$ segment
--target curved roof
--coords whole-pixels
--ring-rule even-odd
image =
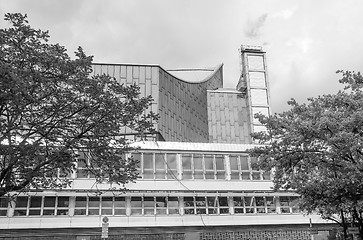
[[[166,71],[173,76],[178,79],[185,82],[190,83],[201,83],[206,81],[210,79],[210,77],[214,75],[217,71],[219,71],[222,66],[223,68],[223,63],[215,67],[211,68],[187,68],[169,69],[164,71]]]

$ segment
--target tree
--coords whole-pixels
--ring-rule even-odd
[[[274,170],[274,186],[276,190],[287,189],[292,189],[301,195],[301,208],[309,213],[317,211],[322,217],[339,223],[344,229],[345,237],[347,237],[347,226],[355,226],[359,228],[360,236],[363,237],[363,76],[359,73],[338,71],[342,76],[341,83],[345,85],[344,89],[335,94],[324,95],[313,98],[309,98],[307,103],[300,104],[293,99],[287,103],[292,107],[288,111],[268,117],[260,114],[256,115],[260,122],[266,126],[267,131],[253,134],[254,139],[263,145],[252,150],[251,154],[259,157],[259,166],[265,170]]]
[[[59,188],[67,186],[71,180],[67,175],[76,170],[75,161],[83,164],[88,172],[94,175],[97,182],[105,182],[119,184],[120,188],[126,183],[137,179],[137,163],[134,159],[125,157],[125,152],[131,151],[130,141],[120,134],[125,128],[135,133],[144,134],[153,131],[153,123],[158,117],[152,112],[146,113],[146,109],[151,105],[152,97],[140,97],[139,88],[135,85],[123,86],[110,76],[104,75],[92,76],[92,57],[85,54],[80,46],[75,53],[75,59],[71,59],[63,46],[48,43],[49,37],[48,32],[34,29],[28,25],[27,16],[20,14],[5,14],[5,20],[11,23],[13,27],[0,30],[0,192],[0,196],[15,191],[25,191],[31,188]]]

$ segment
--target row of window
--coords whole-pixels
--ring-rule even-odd
[[[173,215],[178,214],[182,215],[199,214],[218,215],[241,214],[258,214],[289,213],[298,213],[297,197],[289,196],[190,196],[134,196],[122,197],[80,196],[74,197],[38,196],[18,196],[15,200],[9,202],[7,198],[0,198],[0,216],[32,216],[65,215],[73,216],[84,215],[134,216],[143,215]]]
[[[257,159],[246,155],[233,155],[211,154],[200,154],[184,153],[180,154],[170,153],[148,153],[134,153],[132,156],[140,162],[140,176],[146,180],[153,179],[157,180],[162,179],[197,180],[195,179],[210,180],[271,180],[270,172],[263,172],[255,166]]]
[[[271,180],[271,176],[270,172],[263,172],[255,166],[257,162],[257,158],[246,155],[199,154],[193,153],[183,153],[179,154],[173,153],[160,153],[145,152],[141,153],[132,153],[133,158],[139,161],[139,175],[142,180],[226,180]],[[67,177],[79,178],[83,179],[88,178],[94,178],[94,175],[87,171],[87,157],[83,155],[85,161],[77,161],[77,172]]]

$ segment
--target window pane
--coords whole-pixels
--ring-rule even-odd
[[[44,207],[53,207],[53,208],[55,207],[56,197],[44,197]]]
[[[202,164],[202,155],[196,154],[194,154],[193,157],[194,165],[194,169],[197,170],[201,170],[203,169]]]
[[[0,208],[7,208],[8,206],[8,199],[4,197],[0,197]]]
[[[229,156],[230,166],[231,170],[239,170],[238,167],[238,157],[236,156],[231,155]]]
[[[58,197],[58,207],[68,207],[69,205],[69,197]]]
[[[89,197],[89,207],[92,208],[99,208],[100,204],[100,198],[98,197]]]
[[[166,197],[156,197],[156,207],[159,208],[165,208],[167,205],[166,201]]]
[[[16,208],[18,208],[27,207],[28,201],[28,197],[17,197],[16,202]]]
[[[165,170],[165,163],[164,154],[155,154],[155,169],[160,169]]]
[[[117,208],[125,208],[125,198],[123,197],[115,197],[114,207]]]
[[[173,154],[169,153],[165,156],[167,156],[167,160],[168,168],[174,170],[178,169],[177,168],[176,158],[176,154]]]
[[[30,208],[40,208],[41,206],[42,197],[32,196],[30,202]]]
[[[143,165],[144,169],[153,169],[153,154],[149,153],[143,153]]]
[[[203,179],[203,168],[202,159],[202,155],[196,154],[193,155],[194,171],[194,178],[197,179]]]
[[[76,197],[76,205],[74,206],[79,207],[83,207],[85,208],[87,204],[87,198],[85,197]]]
[[[215,155],[216,169],[219,170],[224,170],[224,156],[222,155]]]
[[[131,197],[131,215],[141,215],[142,213],[142,198],[140,197]]]
[[[102,201],[101,205],[102,203],[102,208],[112,208],[112,199],[113,201],[112,197],[102,197]]]
[[[219,202],[219,206],[222,207],[227,206],[228,208],[228,202],[227,197],[218,197]]]
[[[241,170],[249,170],[248,161],[248,156],[240,156]]]
[[[40,215],[40,209],[36,209],[34,210],[29,210],[29,215]]]
[[[168,210],[169,214],[178,214],[179,212],[179,205],[178,198],[176,197],[168,197]]]
[[[255,197],[256,205],[257,206],[265,206],[264,199],[263,197]]]
[[[192,169],[192,164],[191,166],[192,159],[192,155],[190,154],[183,154],[182,157],[182,164],[183,170],[188,169]]]
[[[55,215],[55,209],[44,209],[43,211],[43,215]]]
[[[214,169],[213,162],[213,155],[204,155],[205,167],[206,170],[212,170]]]
[[[144,207],[147,208],[154,208],[154,197],[144,197]]]

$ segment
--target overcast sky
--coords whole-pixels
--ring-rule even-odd
[[[50,31],[51,42],[63,45],[72,53],[81,45],[88,55],[94,55],[94,62],[121,63],[157,64],[166,69],[181,68],[214,67],[224,62],[224,86],[232,88],[236,86],[240,72],[240,59],[238,50],[241,44],[262,45],[267,54],[267,61],[271,90],[272,110],[277,113],[288,109],[286,101],[293,97],[302,102],[308,97],[335,92],[341,87],[337,80],[341,77],[335,73],[337,69],[363,71],[363,0],[357,0],[248,0],[117,0],[0,0],[0,13],[3,17],[5,12],[16,12],[27,13],[30,24],[35,28]],[[9,27],[2,19],[0,28]]]

